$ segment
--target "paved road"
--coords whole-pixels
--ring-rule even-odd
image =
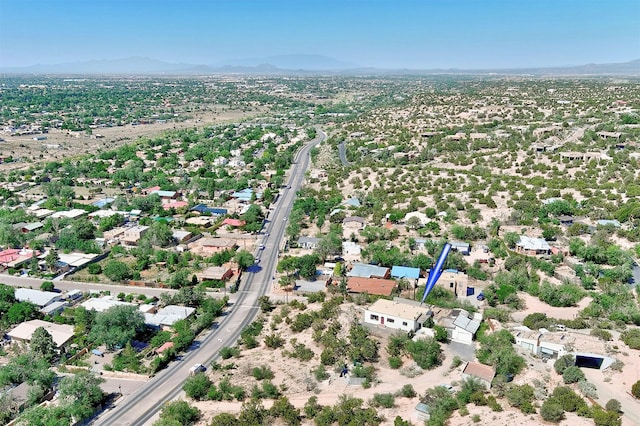
[[[242,329],[251,323],[259,312],[258,299],[269,291],[278,258],[278,244],[283,238],[287,219],[297,190],[302,183],[309,164],[309,151],[327,137],[323,132],[318,131],[318,136],[298,152],[288,182],[291,187],[286,189],[268,216],[268,220],[263,239],[265,250],[260,250],[260,264],[244,273],[239,290],[231,307],[212,328],[198,337],[196,348],[186,354],[181,361],[175,362],[142,386],[135,394],[127,396],[116,403],[114,407],[93,422],[97,425],[141,425],[150,424],[163,404],[183,394],[182,386],[189,373],[189,368],[196,363],[209,365],[212,360],[216,359],[221,348],[235,345]]]
[[[345,167],[349,166],[349,163],[346,157],[346,151],[345,142],[343,141],[338,145],[339,157],[342,163]]]

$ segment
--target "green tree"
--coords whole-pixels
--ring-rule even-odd
[[[144,315],[138,310],[137,306],[123,305],[118,305],[112,307],[105,311],[96,314],[95,323],[90,334],[90,338],[97,344],[106,344],[108,348],[123,347],[140,332],[145,329],[145,322]]]
[[[43,327],[38,327],[34,332],[31,338],[30,345],[30,350],[37,356],[42,358],[50,362],[52,361],[56,354],[57,345],[55,343],[50,333]]]
[[[163,405],[160,414],[160,418],[158,422],[154,423],[154,426],[175,424],[182,426],[188,426],[193,425],[200,419],[202,414],[198,408],[190,406],[186,401],[179,400],[177,401],[168,402]]]
[[[415,362],[423,369],[429,369],[433,368],[441,363],[441,348],[438,342],[432,338],[422,339],[415,341],[409,341],[406,346],[407,351],[411,354]]]
[[[51,281],[45,281],[41,284],[40,289],[43,291],[47,291],[52,292],[55,288],[54,283]]]
[[[245,270],[250,266],[254,264],[255,260],[253,255],[247,251],[245,250],[239,250],[234,257],[234,261],[238,264],[241,269]]]
[[[100,405],[104,399],[104,394],[100,386],[104,379],[88,371],[82,371],[70,376],[66,376],[61,379],[58,390],[60,400],[70,402],[71,412],[74,418],[82,419],[86,418],[92,414],[94,408]]]
[[[30,302],[17,302],[11,306],[8,311],[6,317],[10,324],[16,324],[32,319],[36,319],[41,317],[38,306],[37,306]]]
[[[204,374],[196,374],[189,377],[185,382],[183,386],[183,389],[188,397],[194,399],[198,401],[205,399],[212,385],[211,380]]]
[[[106,276],[111,280],[116,282],[120,282],[131,278],[132,274],[131,269],[127,264],[121,261],[117,260],[110,260],[105,266],[103,271]]]

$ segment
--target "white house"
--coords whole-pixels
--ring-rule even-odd
[[[42,308],[43,308],[55,302],[62,300],[62,295],[59,293],[39,290],[35,289],[21,288],[16,288],[15,291],[15,299],[21,302],[30,302]]]
[[[368,324],[386,326],[384,327],[406,331],[416,331],[422,328],[423,324],[431,315],[430,309],[412,301],[397,298],[392,301],[384,299],[379,299],[366,310],[364,314],[364,322]]]
[[[482,320],[482,316],[478,313],[472,314],[463,309],[453,309],[449,311],[443,309],[436,314],[436,323],[446,329],[450,340],[465,344],[472,344],[474,336],[478,329]]]

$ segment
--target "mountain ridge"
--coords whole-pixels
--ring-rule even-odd
[[[640,75],[640,59],[619,63],[598,64],[594,63],[573,66],[555,67],[489,68],[462,69],[458,68],[444,68],[422,69],[362,67],[329,57],[320,55],[281,55],[262,58],[247,58],[221,62],[216,65],[211,65],[167,62],[139,56],[109,60],[102,59],[54,64],[37,64],[25,67],[1,67],[0,74],[63,74],[172,75],[248,74],[306,74],[323,73],[353,75],[371,75],[470,74],[566,75],[621,75],[636,76]]]

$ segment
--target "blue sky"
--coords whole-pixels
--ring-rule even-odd
[[[152,0],[0,0],[0,67],[21,66],[142,56],[165,61],[201,64],[224,64],[234,59],[295,54],[319,54],[360,66],[425,69],[438,68],[491,68],[578,65],[588,63],[626,62],[640,57],[640,0],[634,0],[312,0]]]

